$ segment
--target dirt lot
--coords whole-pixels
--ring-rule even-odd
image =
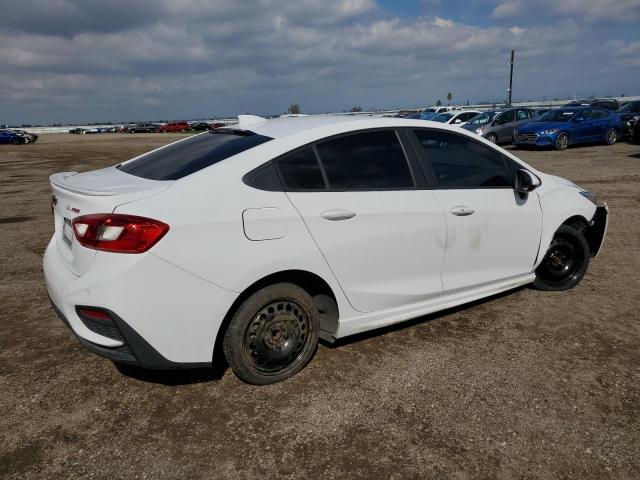
[[[310,366],[291,380],[268,387],[254,387],[242,383],[228,370],[220,378],[210,371],[167,373],[117,370],[112,363],[86,352],[52,311],[48,303],[41,270],[42,255],[52,231],[47,175],[64,170],[88,170],[109,165],[177,138],[171,135],[46,136],[33,146],[0,146],[0,477],[5,478],[419,478],[638,478],[640,459],[640,146],[628,144],[574,148],[564,152],[521,152],[520,156],[542,170],[564,176],[598,193],[611,207],[609,232],[604,249],[578,288],[558,294],[523,289],[477,304],[329,346],[322,345]]]

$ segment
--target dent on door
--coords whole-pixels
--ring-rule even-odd
[[[243,219],[243,226],[245,235],[249,240],[256,241],[270,240],[282,238],[286,235],[286,218],[284,212],[278,208],[274,207],[267,207],[263,208],[254,208],[244,210],[242,215]]]

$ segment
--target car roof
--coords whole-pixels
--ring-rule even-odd
[[[306,137],[322,138],[326,136],[353,131],[376,128],[428,127],[460,133],[460,129],[443,123],[426,120],[362,115],[317,115],[319,116],[293,117],[254,120],[251,124],[234,124],[228,125],[217,131],[221,132],[227,130],[247,131],[277,139],[301,134]],[[252,117],[256,119],[261,117]]]

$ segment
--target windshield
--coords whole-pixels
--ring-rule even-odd
[[[536,118],[535,121],[538,122],[562,122],[569,121],[578,111],[575,110],[557,109],[555,110],[551,110]]]
[[[483,124],[491,122],[498,112],[492,111],[488,111],[490,112],[485,112],[475,116],[468,123],[467,121],[467,125],[474,125]]]
[[[430,107],[429,108],[425,108],[422,112],[419,113],[434,113],[438,110],[436,108]]]
[[[448,122],[454,115],[452,114],[446,113],[442,113],[434,116],[430,119],[433,121],[444,123]]]
[[[206,133],[195,135],[188,139],[147,154],[135,160],[119,165],[117,168],[126,173],[151,180],[177,180],[270,140],[272,138],[245,131],[238,131],[228,130],[224,131],[220,129],[213,133]]]
[[[640,112],[640,102],[629,102],[621,108],[620,107],[619,112],[627,113],[631,113]]]

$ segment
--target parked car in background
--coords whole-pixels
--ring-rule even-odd
[[[70,129],[68,133],[71,134],[83,134],[85,130],[86,129],[78,127],[76,128]]]
[[[630,139],[635,142],[640,142],[640,117],[636,116],[628,121],[627,133]]]
[[[25,143],[32,143],[36,142],[38,138],[39,138],[37,134],[28,132],[24,130],[12,129],[10,130],[13,131],[13,132],[25,138]]]
[[[155,133],[160,125],[153,123],[138,123],[128,128],[128,133]]]
[[[640,118],[640,101],[630,101],[623,106],[616,112],[619,114],[621,122],[622,122],[625,128],[625,135],[633,138],[633,132],[638,119]]]
[[[177,122],[171,122],[158,126],[156,130],[158,133],[181,132],[186,132],[192,129],[186,121],[179,121]]]
[[[457,111],[461,111],[463,109],[458,106],[437,106],[435,107],[428,107],[422,110],[419,115],[419,118],[425,120],[431,120],[435,115],[447,112]]]
[[[51,175],[54,232],[44,254],[44,277],[53,308],[86,348],[115,361],[159,369],[213,365],[224,357],[237,376],[248,383],[270,384],[293,376],[312,359],[320,338],[330,341],[447,309],[529,284],[541,290],[567,290],[579,284],[603,243],[608,217],[606,205],[598,206],[595,195],[562,178],[537,171],[516,156],[460,128],[417,120],[347,116],[263,119],[250,116],[216,133],[195,135],[117,165],[90,172],[64,172]]]
[[[213,122],[211,123],[210,123],[208,128],[210,132],[211,131],[214,130],[218,128],[225,127],[226,125],[225,123],[217,122]]]
[[[479,116],[474,118],[462,127],[482,136],[493,143],[500,144],[512,141],[514,130],[523,124],[529,121],[536,116],[535,110],[527,108],[518,107],[484,112],[482,117]]]
[[[398,117],[403,118],[409,115],[412,115],[420,112],[417,110],[401,110],[397,112],[398,113],[394,116]]]
[[[572,107],[589,106],[594,107],[601,108],[612,111],[616,111],[620,109],[620,104],[616,99],[610,98],[599,98],[595,99],[586,99],[573,101],[568,103],[563,106],[568,107]]]
[[[190,128],[194,131],[207,131],[209,128],[209,123],[205,122],[195,122],[190,125]]]
[[[10,130],[0,130],[0,144],[9,144],[18,145],[26,143],[25,141],[25,137],[17,134]]]
[[[474,117],[480,114],[481,112],[473,110],[469,110],[465,111],[451,111],[437,114],[430,118],[431,121],[448,124],[454,126],[462,126]]]
[[[554,147],[559,150],[564,150],[570,145],[574,144],[592,142],[603,142],[609,145],[615,144],[618,138],[624,134],[624,128],[617,113],[602,108],[582,107],[564,107],[550,111],[528,123],[518,127],[514,133],[514,145],[519,146]]]

